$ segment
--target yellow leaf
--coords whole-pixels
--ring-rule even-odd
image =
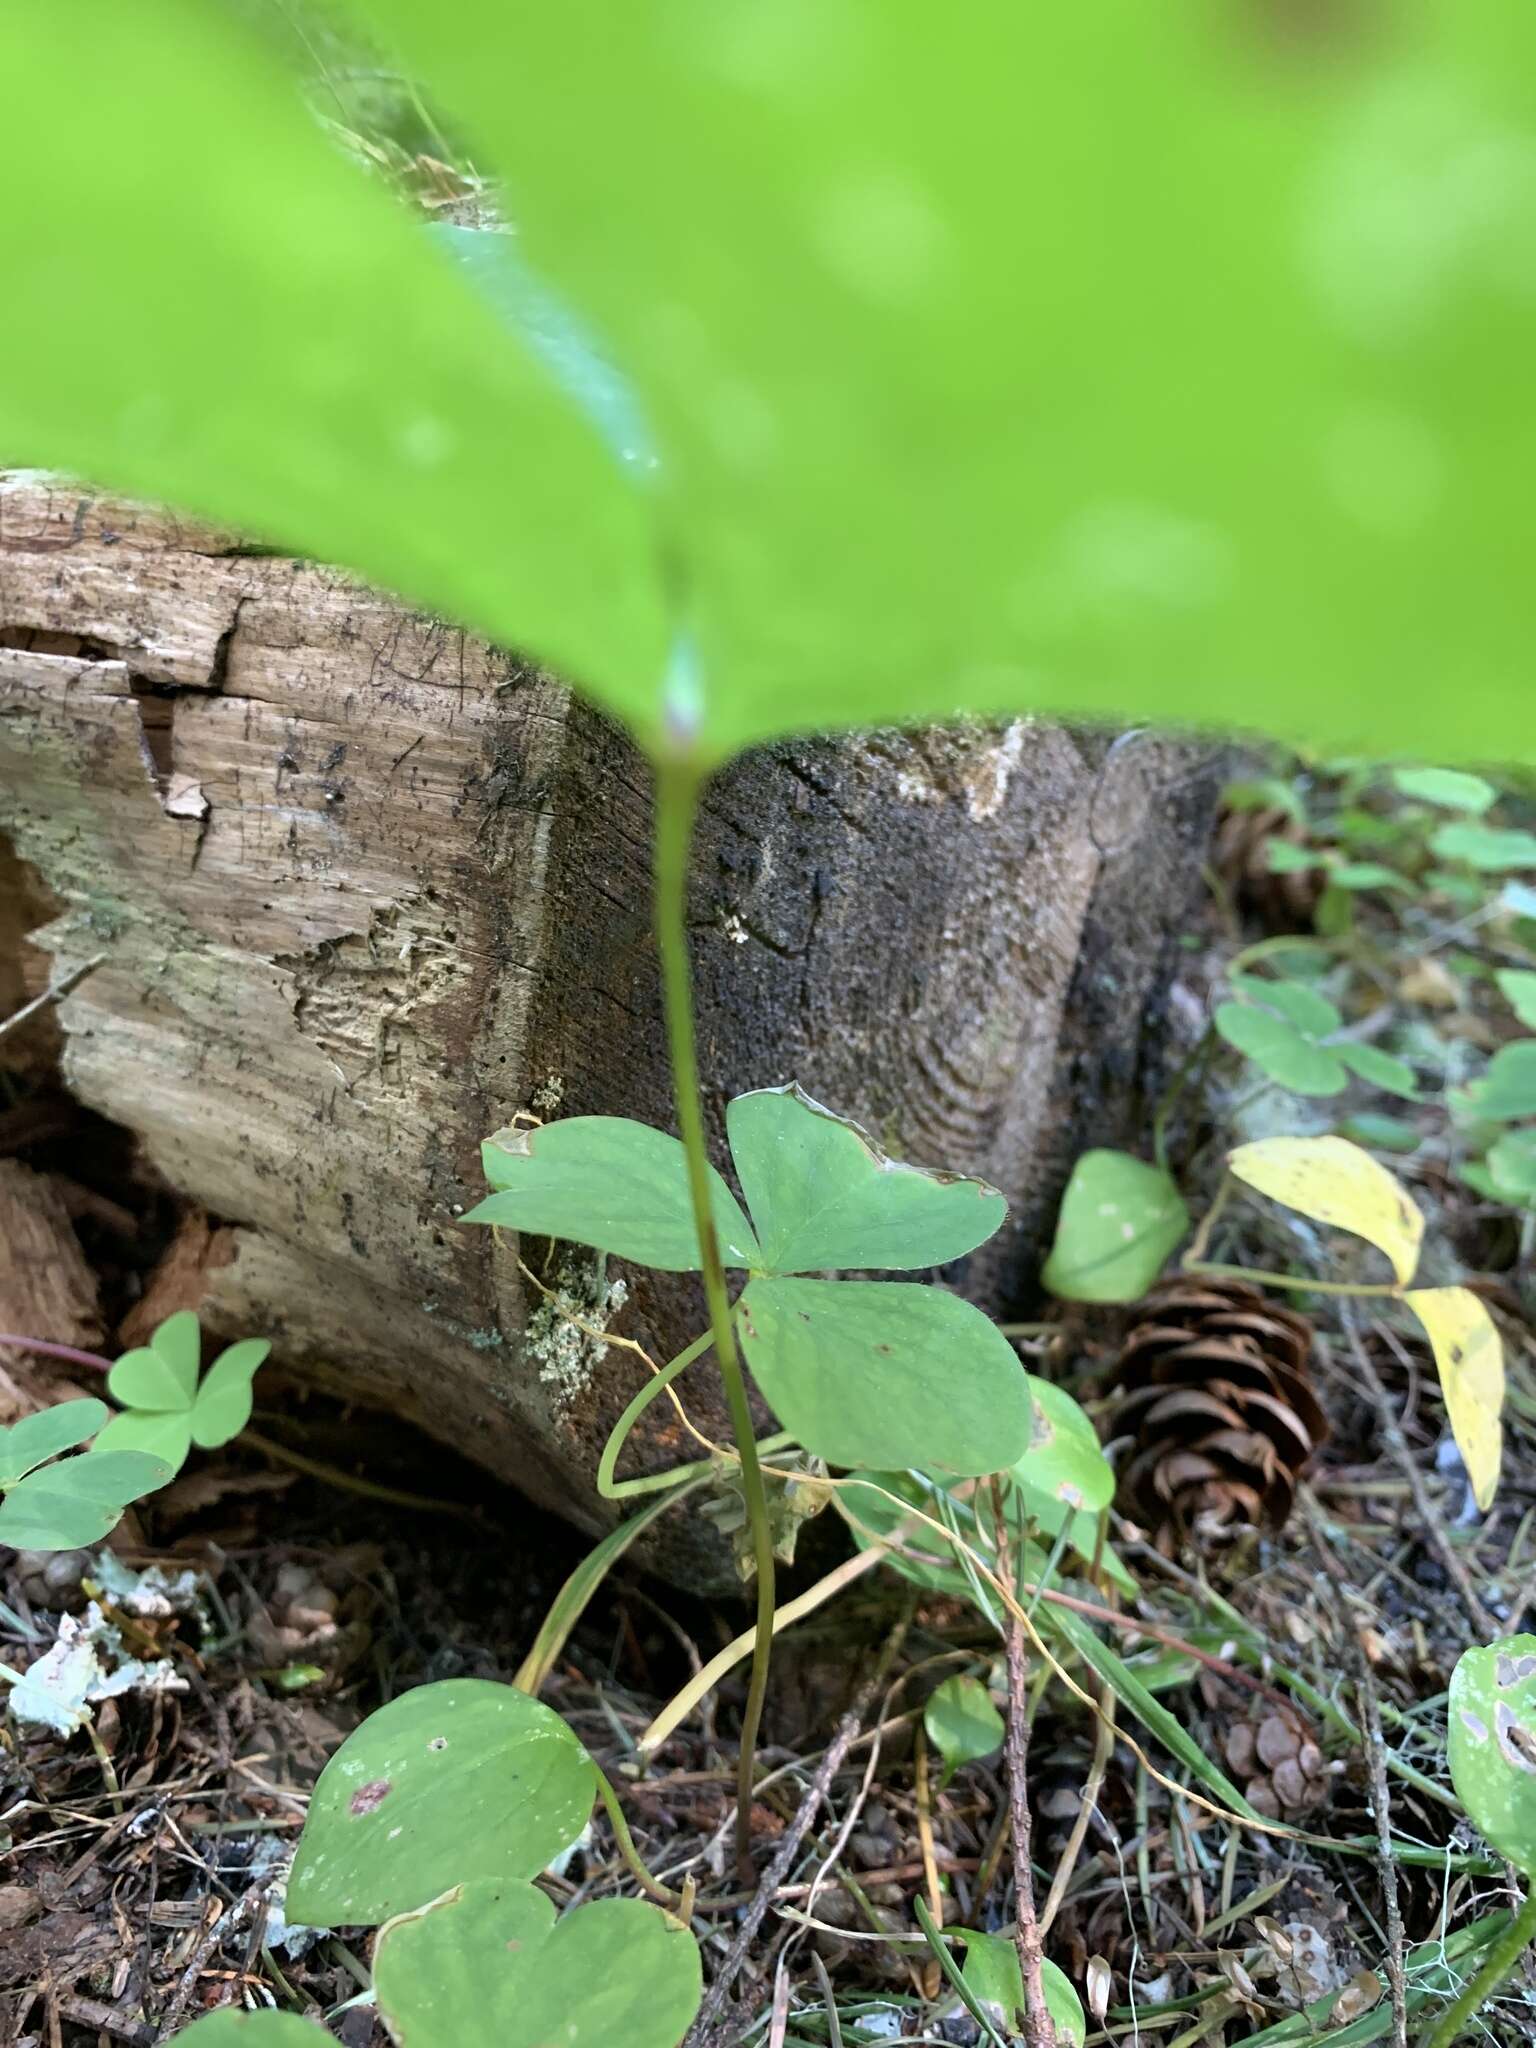
[[[1277,1137],[1240,1146],[1228,1156],[1228,1171],[1248,1185],[1312,1219],[1350,1231],[1377,1246],[1390,1260],[1399,1283],[1406,1286],[1415,1269],[1424,1228],[1423,1217],[1400,1183],[1368,1153],[1344,1139],[1328,1136],[1313,1138]]]
[[[1499,1479],[1502,1447],[1501,1415],[1505,1390],[1505,1369],[1500,1337],[1483,1301],[1467,1288],[1450,1287],[1409,1292],[1403,1297],[1425,1329],[1431,1343],[1454,1437],[1470,1478],[1478,1507],[1485,1511],[1492,1503]]]

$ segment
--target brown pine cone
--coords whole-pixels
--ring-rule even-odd
[[[1276,1304],[1247,1283],[1191,1277],[1170,1280],[1147,1297],[1122,1351],[1119,1370],[1123,1396],[1112,1415],[1112,1435],[1135,1437],[1135,1450],[1120,1474],[1120,1511],[1148,1528],[1169,1555],[1182,1538],[1259,1525],[1278,1530],[1292,1510],[1297,1479],[1327,1432],[1307,1371],[1312,1329],[1305,1316]]]
[[[1305,828],[1279,806],[1256,809],[1228,809],[1217,824],[1211,863],[1234,904],[1252,914],[1266,930],[1278,934],[1312,932],[1314,916],[1327,880],[1322,866],[1296,871],[1272,869],[1269,859],[1269,843],[1275,839],[1298,848],[1309,845]]]

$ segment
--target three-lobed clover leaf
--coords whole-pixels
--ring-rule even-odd
[[[653,1906],[631,1899],[606,1899],[581,1906],[557,1919],[553,1901],[528,1882],[480,1879],[464,1882],[420,1911],[390,1921],[378,1937],[374,1968],[378,2005],[399,2048],[547,2048],[675,2048],[697,2012],[702,1985],[698,1945],[686,1928]]]
[[[136,1450],[94,1448],[74,1458],[59,1457],[101,1432],[110,1412],[103,1403],[91,1397],[59,1403],[0,1430],[0,1542],[17,1549],[51,1550],[75,1548],[98,1541],[114,1528],[127,1504],[163,1484],[172,1474],[167,1460]]]
[[[289,1918],[318,1926],[376,1924],[423,1907],[455,1885],[482,1878],[507,1881],[531,1878],[581,1835],[596,1793],[596,1767],[562,1718],[522,1690],[485,1680],[463,1678],[415,1687],[372,1714],[331,1757],[317,1781],[286,1894]]]
[[[976,1476],[1010,1464],[1027,1448],[1029,1429],[1028,1387],[1011,1347],[985,1315],[957,1296],[930,1285],[818,1278],[846,1269],[920,1270],[961,1258],[994,1233],[1007,1213],[1003,1196],[980,1180],[922,1169],[888,1157],[855,1123],[836,1117],[793,1084],[738,1096],[727,1109],[728,1140],[749,1216],[711,1168],[712,1207],[725,1263],[751,1275],[734,1309],[742,1349],[762,1392],[786,1428],[813,1454],[841,1466],[922,1466]],[[593,1117],[501,1132],[484,1145],[485,1171],[495,1190],[464,1219],[561,1237],[673,1272],[699,1269],[684,1150],[677,1139],[631,1120]]]
[[[231,1441],[249,1423],[252,1407],[252,1379],[271,1349],[267,1339],[242,1339],[224,1350],[198,1382],[202,1341],[196,1314],[189,1310],[174,1313],[157,1327],[148,1345],[125,1352],[113,1365],[106,1384],[124,1409],[102,1429],[98,1448],[147,1451],[163,1459],[173,1471],[181,1469],[192,1445],[211,1450]]]
[[[1344,1025],[1342,1015],[1332,1002],[1306,983],[1237,973],[1228,978],[1237,999],[1217,1006],[1213,1021],[1219,1036],[1250,1059],[1268,1078],[1292,1092],[1315,1097],[1335,1096],[1348,1086],[1351,1074],[1381,1090],[1413,1101],[1418,1093],[1412,1069],[1404,1062],[1374,1046],[1334,1038]],[[1367,886],[1365,868],[1358,868],[1352,886]],[[1345,879],[1345,870],[1337,870],[1333,880]]]
[[[1464,1652],[1453,1671],[1448,1700],[1448,1755],[1454,1787],[1471,1820],[1491,1845],[1529,1878],[1536,1878],[1536,1635],[1522,1634]]]

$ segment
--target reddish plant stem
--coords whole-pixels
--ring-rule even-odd
[[[93,1368],[104,1373],[110,1371],[113,1362],[99,1355],[70,1346],[17,1334],[0,1333],[0,1349],[10,1348],[28,1351]]]

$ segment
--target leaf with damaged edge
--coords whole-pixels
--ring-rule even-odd
[[[453,1886],[475,1878],[524,1879],[544,1868],[585,1827],[596,1791],[596,1770],[561,1716],[515,1688],[474,1678],[417,1686],[369,1716],[329,1760],[315,1788],[286,1896],[290,1918],[313,1925],[375,1924],[421,1907]]]
[[[565,1119],[534,1127],[512,1126],[487,1139],[482,1146],[483,1169],[494,1191],[461,1219],[586,1245],[662,1271],[698,1271],[699,1253],[682,1143],[668,1134],[632,1119],[593,1116]],[[722,1176],[709,1168],[712,1210],[726,1267],[759,1267],[762,1259],[750,1225]]]
[[[1529,1877],[1536,1878],[1536,1635],[1522,1634],[1464,1652],[1453,1669],[1448,1702],[1448,1753],[1453,1785],[1469,1816],[1491,1846]]]
[[[1097,1431],[1082,1407],[1064,1390],[1034,1375],[1025,1374],[1032,1402],[1031,1444],[1016,1468],[1017,1476],[1071,1508],[1095,1513],[1109,1504],[1115,1493],[1115,1474],[1100,1446]]]
[[[937,1287],[897,1282],[830,1281],[775,1276],[752,1279],[736,1307],[741,1346],[758,1386],[782,1423],[807,1450],[837,1466],[922,1467],[977,1477],[1012,1463],[1028,1449],[1031,1404],[1024,1374],[1010,1344],[978,1308]]]
[[[675,2048],[697,2011],[702,1985],[698,1946],[689,1931],[655,1907],[633,1899],[608,1899],[582,1905],[556,1920],[554,1905],[534,1887],[482,1880],[465,1883],[422,1910],[393,1920],[379,1933],[374,1966],[378,2005],[399,2048],[589,2048]]]
[[[761,1245],[764,1271],[787,1274],[847,1269],[909,1270],[940,1265],[964,1255],[993,1235],[1006,1218],[1006,1201],[997,1190],[977,1179],[926,1169],[886,1156],[857,1124],[832,1114],[793,1083],[737,1096],[727,1108],[727,1126],[733,1160]]]

